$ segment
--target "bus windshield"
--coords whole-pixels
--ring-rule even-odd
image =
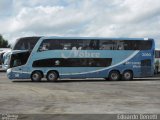
[[[10,68],[20,66],[26,64],[27,61],[30,54],[31,53],[27,51],[27,52],[18,53],[14,54],[11,55],[10,64]]]
[[[32,50],[38,41],[41,37],[25,37],[17,39],[15,43],[12,47],[12,50],[27,50],[32,51]],[[8,69],[9,65],[10,67],[9,63],[11,55],[11,53],[9,52],[5,52],[7,53],[3,55],[3,64],[2,65],[3,69]],[[15,56],[17,58],[19,54],[16,56],[17,55],[12,55],[12,60],[14,58],[15,60]]]
[[[32,50],[37,42],[40,38],[41,37],[27,37],[18,39],[17,40],[15,44],[12,49],[15,50]]]

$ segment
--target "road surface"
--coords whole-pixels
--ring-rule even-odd
[[[74,114],[90,114],[98,113],[96,114],[111,113],[160,113],[160,78],[142,79],[136,79],[132,81],[108,81],[100,79],[89,79],[85,80],[81,79],[75,80],[62,80],[56,83],[43,81],[44,82],[32,82],[29,80],[20,80],[10,81],[6,76],[4,72],[0,72],[0,113],[8,113],[41,114],[61,114],[65,113]]]

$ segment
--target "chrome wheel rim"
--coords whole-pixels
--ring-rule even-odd
[[[48,79],[53,81],[54,79],[55,81],[55,77],[56,78],[54,73],[50,73],[48,76]]]
[[[127,71],[124,75],[124,76],[126,79],[130,79],[131,78],[131,74],[128,72]]]
[[[39,78],[39,76],[36,72],[35,75],[34,73],[32,77],[34,81],[37,81]]]
[[[118,74],[117,73],[113,73],[112,72],[111,77],[113,80],[117,80],[118,78]]]

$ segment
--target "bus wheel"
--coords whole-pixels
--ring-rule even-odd
[[[122,80],[132,80],[133,79],[133,75],[132,71],[125,71],[122,76]]]
[[[116,81],[120,79],[120,73],[117,71],[111,71],[109,74],[109,80],[114,81]]]
[[[58,76],[57,72],[53,71],[50,71],[47,75],[46,77],[48,81],[57,81],[58,77]]]
[[[32,73],[31,78],[31,79],[33,82],[37,82],[41,81],[42,77],[42,76],[41,72],[37,71],[36,71]]]

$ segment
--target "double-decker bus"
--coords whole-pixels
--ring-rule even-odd
[[[11,54],[11,50],[12,50],[12,51],[17,50],[29,50],[27,51],[31,52],[37,42],[40,38],[41,37],[23,37],[18,39],[17,39],[15,43],[14,45],[13,43],[12,49],[10,50],[10,51],[5,52],[2,57],[3,61],[2,63],[2,67],[5,71],[8,67],[9,62],[8,64],[10,57]]]
[[[31,53],[26,50],[20,51],[16,51],[12,52],[10,57],[9,68],[7,71],[7,75],[9,79],[30,79],[30,77],[32,81],[41,81],[42,78],[46,78],[49,81],[55,81],[59,78],[103,78],[111,80],[121,80],[119,79],[127,80],[131,80],[135,77],[146,77],[154,75],[154,54],[155,44],[153,39],[147,38],[114,38],[80,37],[41,37],[33,49]]]

